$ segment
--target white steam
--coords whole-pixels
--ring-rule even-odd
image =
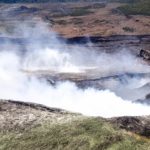
[[[80,113],[87,115],[108,117],[130,115],[149,115],[150,111],[149,107],[140,104],[136,104],[129,101],[118,96],[120,93],[120,96],[127,95],[130,90],[138,88],[150,82],[149,78],[129,80],[131,84],[122,84],[115,80],[108,80],[102,83],[102,84],[109,88],[104,90],[98,90],[93,88],[81,89],[78,88],[75,83],[67,81],[57,83],[56,86],[53,86],[45,80],[39,79],[35,76],[31,76],[26,72],[32,72],[36,71],[40,72],[44,71],[54,73],[73,73],[74,75],[83,74],[88,78],[109,76],[117,74],[129,73],[142,73],[149,72],[149,67],[140,63],[136,58],[127,52],[123,52],[116,54],[97,53],[93,50],[78,46],[69,47],[57,39],[54,33],[50,33],[45,26],[40,24],[41,33],[39,33],[39,26],[34,28],[23,26],[16,34],[19,36],[26,37],[29,42],[26,46],[26,54],[22,56],[18,54],[18,44],[11,45],[11,48],[17,50],[12,52],[8,43],[2,46],[3,49],[0,52],[0,99],[12,99],[38,103],[53,107],[57,107]],[[47,40],[43,40],[45,36]]]

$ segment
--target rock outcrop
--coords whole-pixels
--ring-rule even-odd
[[[141,57],[146,60],[150,60],[150,51],[149,50],[145,50],[141,49],[140,54]]]
[[[143,136],[150,137],[150,116],[145,116],[141,117],[123,117],[113,118],[111,119],[111,123],[113,123],[118,127],[122,129],[124,129],[131,132],[138,134]]]

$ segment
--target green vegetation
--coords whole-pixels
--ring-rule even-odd
[[[142,0],[144,1],[139,1],[139,2],[126,5],[119,7],[117,9],[126,15],[150,15],[150,1],[148,0]]]
[[[65,25],[73,23],[73,24],[78,25],[83,23],[83,20],[79,18],[72,18],[71,20],[67,21],[62,19],[53,21],[55,23],[53,24]]]
[[[95,4],[91,4],[87,6],[81,8],[86,9],[94,9],[105,8],[106,6],[106,4],[104,3],[93,3]]]
[[[91,13],[94,13],[88,9],[85,9],[84,7],[81,7],[73,9],[73,11],[68,15],[73,16],[82,16],[87,15]]]
[[[63,10],[62,12],[60,11],[56,12],[50,16],[54,17],[62,17],[71,16],[75,17],[87,15],[93,13],[94,13],[93,9],[98,9],[103,8],[107,5],[103,3],[94,3],[86,6],[78,7],[71,8],[67,10],[69,11],[64,12]],[[76,24],[78,24],[82,23],[82,21],[76,20],[75,19]],[[57,24],[66,24],[66,22],[64,23],[64,20],[63,22],[60,22]]]
[[[134,32],[135,31],[134,28],[128,27],[123,27],[123,30],[127,32]]]
[[[84,7],[75,7],[77,8],[73,8],[70,10],[71,11],[67,13],[61,12],[56,13],[52,14],[52,17],[63,17],[70,16],[75,17],[87,15],[92,13],[94,12],[89,9]]]
[[[137,140],[134,136],[130,136],[124,131],[118,129],[113,127],[110,124],[99,118],[94,118],[90,119],[87,119],[75,121],[66,124],[62,124],[52,125],[48,123],[43,125],[39,127],[34,128],[29,131],[21,131],[17,133],[13,132],[11,132],[3,133],[1,130],[0,137],[0,150],[146,150],[150,149],[150,143],[147,141],[141,138]]]

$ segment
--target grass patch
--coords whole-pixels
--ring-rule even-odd
[[[70,16],[82,16],[87,15],[93,13],[92,11],[83,7],[78,7],[80,8],[74,8],[72,12],[71,11]]]
[[[63,12],[53,13],[51,17],[65,17],[70,16],[75,17],[87,15],[92,13],[94,12],[87,7],[77,7],[75,8],[70,9],[68,12]]]
[[[144,0],[139,2],[138,2],[122,6],[117,8],[117,9],[123,13],[123,14],[128,15],[148,15],[149,17],[150,13],[150,1],[148,0]]]
[[[0,134],[0,150],[54,150],[107,150],[145,150],[143,149],[148,150],[150,147],[150,143],[142,141],[143,140],[137,140],[133,137],[130,136],[126,134],[122,131],[114,128],[108,123],[102,120],[97,118],[97,119],[93,118],[95,119],[87,119],[80,121],[74,121],[70,123],[66,124],[62,124],[52,125],[47,123],[42,126],[34,128],[31,130],[26,132],[14,133],[9,132]]]
[[[93,3],[95,4],[91,4],[87,6],[81,8],[86,9],[96,9],[105,8],[106,6],[106,4],[104,3]]]

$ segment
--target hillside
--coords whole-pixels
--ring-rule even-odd
[[[106,3],[91,2],[87,2],[57,3],[30,3],[22,4],[20,3],[15,5],[9,4],[1,4],[0,7],[1,10],[0,15],[0,34],[4,33],[4,31],[9,33],[10,35],[14,29],[20,20],[22,22],[27,19],[27,22],[31,22],[31,20],[38,22],[41,20],[48,23],[50,28],[55,31],[61,35],[66,37],[89,36],[100,36],[123,35],[150,35],[150,24],[149,22],[150,18],[149,14],[150,10],[149,5],[149,1],[145,1],[135,2],[134,4],[130,3],[129,4],[125,3],[112,2]]]
[[[53,108],[49,108],[44,106],[30,103],[26,103],[13,101],[0,100],[0,116],[1,120],[0,125],[1,130],[0,135],[0,150],[31,150],[35,149],[40,150],[46,150],[51,149],[56,150],[60,149],[71,150],[75,150],[79,149],[84,150],[107,150],[105,149],[114,150],[135,150],[146,150],[150,149],[150,142],[148,138],[150,136],[149,132],[148,124],[146,129],[143,123],[149,124],[150,118],[143,117],[129,119],[130,117],[122,119],[120,118],[105,119],[101,118],[86,117],[79,114],[75,114],[62,110]],[[140,131],[137,127],[142,127],[141,123],[143,124],[143,128],[147,134],[146,136],[140,135],[142,133],[135,133]],[[127,120],[129,122],[128,126],[123,125]],[[123,128],[123,126],[127,129],[119,129]]]

